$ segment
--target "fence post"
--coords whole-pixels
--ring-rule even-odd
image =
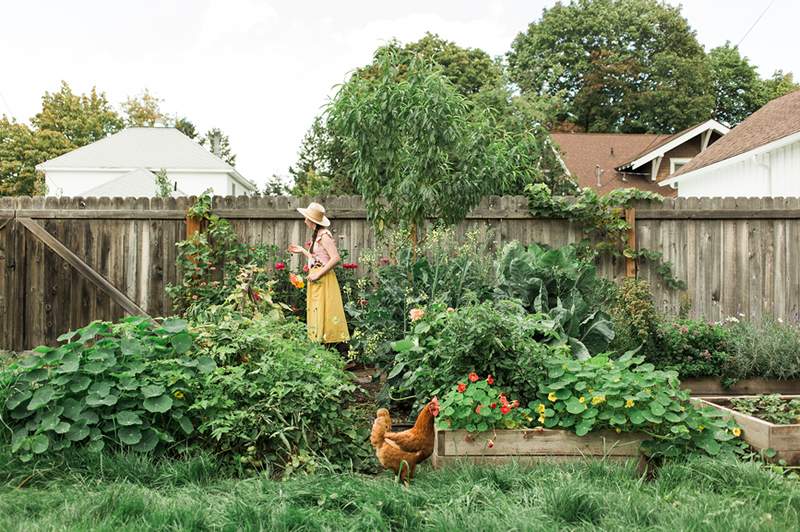
[[[186,238],[187,240],[195,234],[200,232],[203,220],[199,218],[192,216],[187,215],[185,219],[186,231]]]
[[[629,225],[627,237],[627,248],[633,252],[637,251],[636,242],[636,229],[635,225],[636,219],[635,212],[635,208],[627,208],[624,213],[626,222]],[[626,257],[626,277],[631,278],[636,278],[636,266],[637,266],[635,257]]]

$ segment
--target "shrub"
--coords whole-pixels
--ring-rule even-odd
[[[717,323],[709,323],[698,320],[685,319],[659,324],[659,343],[644,353],[647,360],[662,369],[672,369],[678,372],[681,378],[722,376],[729,359],[728,347],[729,333],[724,325]]]
[[[96,321],[81,329],[62,335],[58,340],[64,343],[57,347],[39,347],[29,356],[21,360],[3,406],[6,423],[13,430],[12,449],[24,462],[32,459],[34,455],[58,451],[76,445],[86,445],[93,450],[100,450],[107,446],[144,451],[167,447],[193,433],[197,422],[187,409],[197,391],[198,376],[214,370],[214,362],[206,357],[192,357],[193,338],[183,320],[167,319],[156,325],[142,318],[129,318],[118,324]]]
[[[565,345],[553,346],[548,342],[557,342],[562,338],[554,321],[542,314],[528,314],[519,304],[508,302],[486,303],[455,309],[447,309],[442,305],[433,305],[426,310],[424,316],[415,323],[411,334],[393,345],[397,352],[394,365],[388,376],[386,391],[394,401],[414,400],[416,406],[424,404],[431,396],[445,393],[460,376],[474,371],[482,375],[493,375],[499,385],[516,396],[531,395],[543,373],[543,362],[556,351],[570,350]]]
[[[657,312],[652,297],[649,282],[631,278],[625,278],[619,287],[610,311],[615,335],[611,348],[615,351],[622,353],[639,348],[649,361],[660,349],[659,325],[662,319]]]
[[[222,308],[213,321],[196,325],[198,354],[220,362],[219,368],[204,376],[197,398],[189,409],[204,420],[197,429],[210,437],[212,445],[220,452],[233,454],[254,467],[271,467],[287,474],[299,469],[312,470],[322,464],[360,466],[369,456],[366,427],[360,429],[354,417],[346,408],[355,390],[351,377],[343,369],[343,363],[338,354],[308,340],[305,325],[295,320],[275,320],[247,316]]]
[[[766,319],[761,324],[730,319],[727,327],[728,333],[728,348],[731,356],[726,360],[724,371],[726,375],[740,378],[755,377],[785,379],[800,379],[800,326],[782,323],[776,320]]]

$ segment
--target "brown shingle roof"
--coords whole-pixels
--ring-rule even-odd
[[[664,194],[666,190],[657,183],[634,175],[623,182],[623,175],[615,169],[627,162],[634,160],[636,155],[653,149],[653,146],[659,145],[672,135],[642,134],[571,133],[552,133],[551,137],[560,148],[564,162],[581,187],[590,187],[603,194],[618,188],[633,187]],[[601,186],[597,186],[596,165],[600,166],[602,173],[600,177]]]
[[[785,137],[800,131],[800,89],[781,97],[774,99],[758,110],[723,137],[674,173],[671,177],[676,177],[736,156]]]

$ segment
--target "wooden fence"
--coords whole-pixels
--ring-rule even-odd
[[[94,319],[116,319],[127,313],[146,313],[153,316],[170,314],[170,303],[163,289],[177,279],[175,243],[186,237],[185,212],[194,199],[100,198],[22,198],[0,198],[0,349],[20,350],[54,341],[63,332],[83,325]],[[605,277],[617,279],[633,272],[652,283],[657,305],[665,312],[677,313],[683,301],[691,301],[691,316],[713,320],[741,314],[754,320],[769,315],[786,320],[800,320],[800,199],[668,199],[661,205],[642,205],[628,215],[636,225],[630,240],[640,247],[661,252],[674,265],[676,276],[688,283],[686,292],[665,289],[651,265],[645,263],[632,270],[623,258],[603,258],[599,267]],[[457,228],[459,236],[474,230],[491,239],[495,248],[513,239],[559,246],[582,239],[578,229],[564,220],[531,218],[525,198],[516,197],[488,198]],[[231,220],[240,237],[250,243],[270,243],[285,248],[289,242],[304,242],[308,236],[295,207],[308,204],[308,198],[281,198],[215,197],[213,212]],[[359,198],[342,197],[325,199],[340,245],[356,262],[362,251],[376,245]]]

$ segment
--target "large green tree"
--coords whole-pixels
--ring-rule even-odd
[[[737,46],[732,46],[729,42],[709,51],[708,58],[712,81],[712,87],[715,98],[714,118],[730,125],[734,125],[742,121],[760,106],[759,101],[760,80],[756,67],[750,63],[746,57],[741,56]]]
[[[508,55],[510,77],[525,94],[558,96],[564,98],[566,105],[564,116],[588,131],[618,131],[631,132],[652,131],[671,132],[708,118],[714,106],[708,67],[703,49],[679,8],[654,0],[574,0],[567,4],[559,2],[550,9],[545,9],[540,20],[530,24],[526,31],[517,36]]]
[[[0,196],[25,195],[42,195],[46,193],[42,176],[36,171],[35,166],[40,163],[72,150],[75,146],[60,132],[46,129],[42,130],[31,129],[4,116],[0,120]]]
[[[88,94],[75,94],[66,82],[62,81],[59,90],[52,93],[46,91],[42,99],[42,110],[31,119],[32,126],[39,130],[48,130],[62,133],[70,143],[77,147],[85,145],[98,140],[116,132],[123,128],[124,124],[120,116],[116,113],[103,92],[98,93],[94,86]]]
[[[526,184],[533,182],[547,182],[555,191],[564,192],[573,190],[573,183],[564,177],[564,171],[556,156],[546,130],[552,123],[560,100],[556,98],[513,95],[501,66],[482,50],[461,47],[428,32],[421,40],[404,45],[394,41],[378,50],[372,63],[356,71],[351,80],[375,80],[381,76],[383,67],[377,59],[390,53],[397,65],[397,79],[403,79],[412,62],[422,61],[435,66],[437,70],[466,100],[469,111],[475,123],[485,123],[508,149],[504,153],[506,160],[515,160],[515,165],[505,180],[493,180],[489,185],[492,194],[520,193]],[[356,192],[350,177],[355,160],[335,131],[330,128],[325,115],[316,118],[302,142],[297,163],[289,169],[295,182],[294,193],[298,195],[349,194]]]
[[[760,81],[758,89],[758,102],[759,106],[763,105],[771,100],[784,95],[790,92],[800,89],[800,85],[794,82],[793,73],[785,73],[781,70],[777,70],[771,77]]]

